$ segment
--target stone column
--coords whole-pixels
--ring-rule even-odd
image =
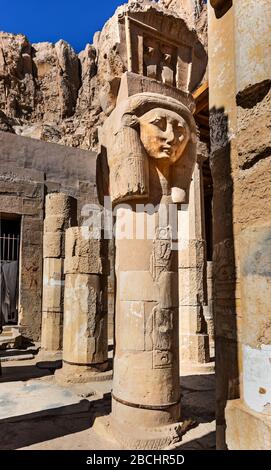
[[[270,409],[271,391],[271,339],[270,328],[271,320],[270,307],[271,289],[270,272],[271,248],[270,244],[271,208],[270,136],[271,58],[269,52],[270,42],[271,5],[268,0],[259,1],[255,0],[242,1],[212,0],[209,6],[209,66],[211,149],[211,166],[214,185],[214,254],[213,259],[214,301],[216,328],[217,418],[217,448],[236,450],[271,450],[271,413]]]
[[[213,297],[213,265],[212,261],[207,261],[207,304],[204,308],[204,316],[207,323],[207,330],[209,338],[210,356],[213,357],[215,353],[214,328],[214,311],[213,302],[214,304]]]
[[[63,323],[64,276],[65,238],[65,230],[70,227],[76,225],[77,215],[77,203],[75,199],[63,193],[51,193],[46,196],[45,211],[43,249],[43,288],[42,313],[41,356],[53,356],[57,353],[61,353],[62,347]]]
[[[245,4],[240,0],[235,0],[234,5],[236,86],[237,123],[236,144],[238,151],[238,173],[234,177],[236,196],[236,216],[240,229],[237,239],[239,255],[240,289],[242,319],[239,329],[241,365],[240,372],[241,389],[240,400],[228,402],[226,410],[226,441],[229,449],[271,450],[271,279],[271,161],[270,157],[271,139],[270,127],[271,113],[270,109],[271,89],[271,58],[270,54],[271,40],[271,3],[267,0],[248,0]]]
[[[201,371],[213,371],[214,365],[209,363],[210,358],[209,351],[209,337],[207,331],[207,325],[204,316],[203,310],[206,303],[206,249],[204,219],[202,173],[201,164],[199,161],[195,167],[190,189],[189,205],[184,205],[179,212],[180,235],[179,266],[179,284],[180,326],[180,372],[183,373]]]
[[[63,339],[63,368],[56,372],[56,378],[59,383],[76,383],[100,380],[106,380],[112,377],[112,371],[108,371],[107,318],[107,312],[106,299],[103,293],[102,250],[102,240],[92,238],[88,227],[74,227],[66,231],[64,316]]]
[[[238,397],[239,391],[238,348],[238,339],[236,333],[236,327],[237,313],[235,295],[237,294],[235,261],[236,245],[233,231],[237,229],[237,224],[233,225],[233,215],[234,195],[232,177],[232,172],[235,167],[236,151],[234,145],[234,137],[236,133],[235,69],[234,34],[234,21],[233,8],[228,0],[211,0],[208,4],[208,39],[209,75],[210,131],[211,144],[210,161],[213,183],[213,260],[215,336],[216,376],[216,441],[217,449],[226,450],[225,437],[225,406],[227,401]]]
[[[104,125],[100,138],[102,151],[99,159],[106,159],[109,167],[109,190],[115,208],[116,220],[116,297],[115,344],[113,394],[111,424],[114,434],[124,447],[159,449],[179,440],[184,432],[180,420],[179,353],[178,334],[178,244],[173,229],[177,232],[177,210],[173,204],[184,200],[188,191],[195,160],[195,124],[191,113],[186,106],[175,99],[152,93],[142,93],[129,97],[118,105]],[[131,229],[123,235],[123,226]],[[169,219],[171,211],[174,215]]]

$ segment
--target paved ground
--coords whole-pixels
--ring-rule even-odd
[[[36,359],[31,360],[6,362],[2,364],[3,375],[0,379],[0,449],[66,450],[71,449],[104,450],[121,449],[113,436],[104,435],[93,428],[95,417],[109,415],[111,406],[111,381],[98,383],[75,385],[65,388],[58,386],[55,382],[52,371],[36,367]],[[183,419],[193,418],[196,426],[184,435],[181,443],[173,448],[177,449],[189,449],[198,450],[215,448],[215,418],[214,414],[215,398],[215,385],[214,374],[194,375],[188,375],[181,377],[182,391],[182,413]]]

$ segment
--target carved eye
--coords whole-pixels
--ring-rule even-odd
[[[163,131],[167,130],[166,129],[166,119],[161,117],[157,117],[151,121],[151,125],[152,124],[156,126]]]
[[[184,126],[182,124],[178,123],[177,127],[177,131],[180,137],[184,137],[186,134],[186,130]]]

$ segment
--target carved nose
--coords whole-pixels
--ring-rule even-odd
[[[174,130],[172,124],[168,124],[166,132],[166,141],[167,143],[171,143],[173,142],[175,137],[174,132]]]

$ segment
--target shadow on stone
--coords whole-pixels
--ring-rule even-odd
[[[215,374],[204,374],[200,375],[181,376],[182,410],[182,419],[193,419],[198,423],[209,423],[215,420]]]
[[[89,400],[81,400],[79,403],[57,408],[50,409],[0,420],[0,433],[1,437],[0,450],[13,450],[50,440],[63,436],[80,432],[89,429],[93,424],[95,417],[104,415],[109,413],[111,408],[110,404],[111,400],[107,397],[89,403]]]
[[[48,369],[39,369],[34,365],[5,367],[5,362],[2,365],[2,376],[0,376],[0,383],[6,382],[27,381],[34,378],[39,378],[45,376],[52,375],[52,372]]]
[[[48,370],[53,374],[57,369],[61,369],[62,365],[62,360],[58,360],[54,361],[44,361],[38,362],[36,363],[36,367],[41,370]]]

